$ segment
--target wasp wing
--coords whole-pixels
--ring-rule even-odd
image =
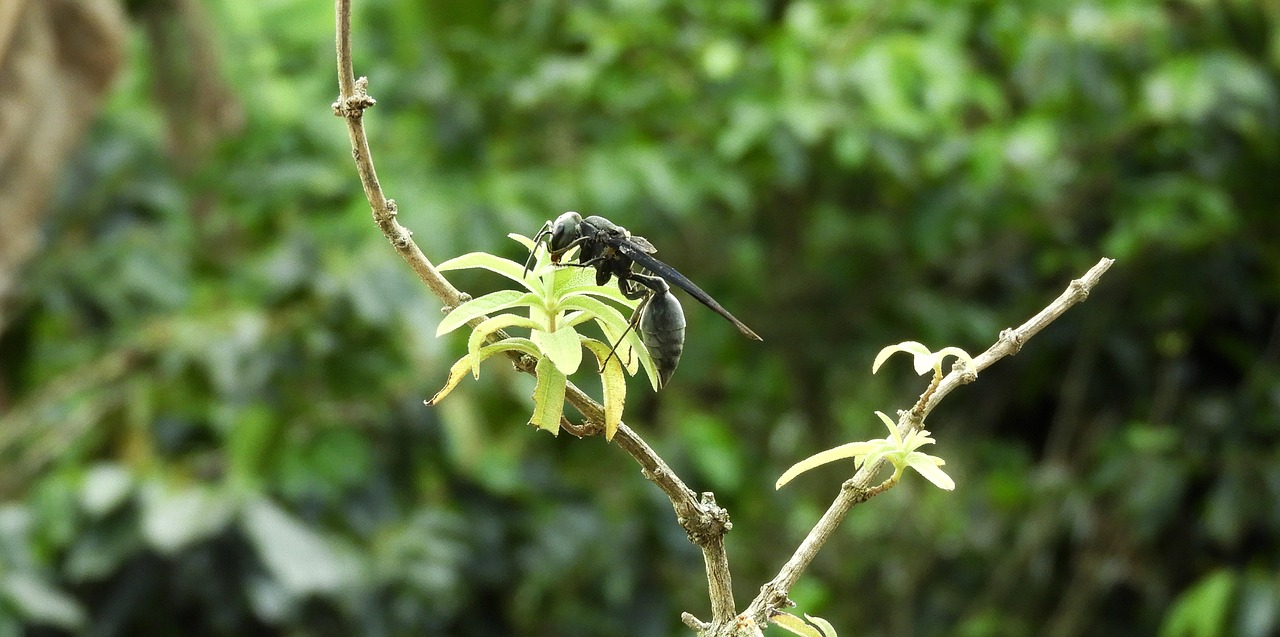
[[[644,244],[637,244],[634,236],[629,239],[618,237],[608,237],[607,242],[636,263],[682,289],[733,324],[744,335],[758,341],[763,340],[756,333],[726,310],[708,294],[686,277],[672,267],[652,256],[649,249],[653,247],[647,240],[642,240]]]
[[[649,241],[643,237],[635,235],[631,235],[629,238],[630,243],[637,249],[649,254],[656,253],[657,249]]]

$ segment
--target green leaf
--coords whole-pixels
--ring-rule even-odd
[[[315,593],[334,593],[356,576],[354,565],[341,558],[329,541],[301,521],[293,517],[265,498],[260,498],[245,505],[242,518],[242,527],[268,570],[281,585],[292,594],[299,597]]]
[[[880,441],[859,441],[845,444],[819,452],[797,463],[783,473],[775,484],[775,489],[780,488],[800,474],[817,467],[835,461],[867,455],[873,451],[879,446]]]
[[[272,446],[278,439],[282,424],[278,418],[278,413],[263,403],[248,405],[237,411],[234,422],[226,440],[226,455],[229,475],[237,486],[253,488],[260,482],[262,475],[266,472]]]
[[[128,471],[116,463],[97,463],[86,472],[80,492],[80,504],[91,517],[99,518],[115,510],[125,501],[132,491],[132,479]]]
[[[497,353],[512,350],[520,351],[534,357],[540,356],[540,352],[535,344],[531,340],[523,338],[508,338],[480,349],[476,354],[481,362]],[[451,368],[449,376],[444,387],[435,394],[426,404],[432,406],[437,404],[450,393],[472,368],[473,355],[469,354],[459,359]]]
[[[18,572],[8,572],[0,582],[0,592],[10,602],[4,606],[12,606],[21,617],[31,623],[52,626],[69,631],[77,631],[84,627],[86,620],[86,614],[77,600],[30,573]]]
[[[534,391],[533,398],[535,402],[535,408],[530,420],[531,424],[557,435],[559,430],[564,401],[566,382],[566,376],[561,372],[553,361],[546,357],[542,357],[538,361],[536,368],[537,383]]]
[[[634,375],[638,370],[637,365],[643,365],[655,392],[659,389],[657,382],[657,376],[652,359],[636,331],[630,329],[630,322],[615,307],[590,296],[581,295],[563,299],[559,304],[561,308],[578,309],[592,315],[600,326],[611,346],[619,340],[625,332],[626,338],[618,345],[617,355],[622,361],[628,373]]]
[[[1179,596],[1166,616],[1160,631],[1160,637],[1220,637],[1226,633],[1227,621],[1238,580],[1237,575],[1228,569],[1219,569],[1203,577],[1194,585]]]
[[[157,481],[145,486],[142,492],[141,530],[148,544],[163,555],[174,555],[191,544],[209,538],[223,530],[230,521],[234,508],[232,500],[222,493],[205,486],[193,486],[178,490]]]
[[[597,340],[582,337],[581,341],[596,357],[600,364],[605,421],[604,423],[606,440],[611,441],[621,421],[626,399],[626,384],[622,366],[617,356],[610,356],[610,346]]]
[[[629,325],[628,319],[615,307],[596,298],[584,295],[580,295],[562,299],[557,309],[564,310],[580,310],[587,313],[592,318],[603,324],[607,323],[615,328],[617,334],[621,334]]]
[[[618,342],[624,333],[631,334],[628,330],[629,325],[616,326],[611,322],[607,323],[597,318],[597,322],[611,348],[617,342],[616,358],[620,359],[628,374],[634,375],[638,372],[642,357],[636,355],[636,349],[633,343],[635,339],[626,338]],[[647,357],[648,352],[641,349]]]
[[[517,290],[501,290],[468,301],[460,305],[447,314],[437,327],[436,335],[440,336],[452,331],[478,317],[498,312],[516,306],[540,304],[540,298],[532,292],[521,292]]]
[[[576,372],[581,363],[582,357],[582,348],[579,335],[572,326],[562,325],[554,332],[547,332],[540,330],[534,330],[532,334],[532,340],[541,350],[545,356],[553,361],[562,374],[568,375]]]
[[[501,314],[482,321],[468,337],[468,352],[472,362],[471,367],[474,378],[479,378],[479,366],[483,359],[478,355],[486,339],[496,331],[510,327],[522,327],[537,331],[541,327],[531,319],[512,314]]]
[[[594,270],[588,269],[566,267],[559,270],[551,291],[553,297],[562,299],[577,296],[593,296],[608,299],[630,308],[634,308],[639,303],[639,299],[629,299],[625,297],[617,286],[612,284],[601,286],[596,284]]]
[[[556,323],[557,330],[567,327],[574,327],[593,318],[590,314],[582,311],[574,311],[562,315]]]
[[[522,264],[484,252],[472,252],[448,260],[438,266],[439,271],[445,271],[475,268],[488,270],[506,277],[518,283],[533,292],[537,292],[535,277],[527,277]]]
[[[571,263],[577,252],[576,248],[569,253],[561,256],[559,264],[550,265],[550,269],[545,274],[548,286],[548,293],[552,296],[561,298],[573,293],[585,293],[591,290],[617,289],[615,284],[600,286],[596,284],[596,269],[577,265],[566,265]]]

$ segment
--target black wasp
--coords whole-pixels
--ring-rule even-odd
[[[560,263],[560,258],[574,247],[578,247],[577,262],[562,265],[596,268],[596,284],[605,285],[615,276],[622,294],[628,299],[643,299],[632,316],[631,326],[637,328],[642,341],[653,360],[658,374],[658,387],[664,386],[675,370],[683,350],[686,321],[680,303],[670,292],[669,282],[681,288],[734,325],[745,336],[760,342],[761,337],[725,309],[708,294],[672,267],[652,256],[657,250],[649,241],[600,216],[583,217],[571,210],[544,225],[535,238],[535,246],[525,264],[526,274],[534,257],[537,242],[546,241],[553,263]]]

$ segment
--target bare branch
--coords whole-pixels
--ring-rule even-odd
[[[955,388],[976,379],[978,373],[997,361],[1018,351],[1025,342],[1063,314],[1066,310],[1085,299],[1101,277],[1113,263],[1114,259],[1104,258],[1079,279],[1073,280],[1061,295],[1032,318],[1017,328],[1003,330],[996,343],[974,359],[971,368],[958,365],[931,391],[925,390],[922,408],[900,412],[897,426],[903,435],[922,428],[924,418]],[[762,625],[773,611],[789,606],[788,592],[852,508],[894,485],[888,481],[872,487],[870,482],[886,463],[882,461],[872,466],[863,466],[853,477],[842,484],[840,492],[774,579],[763,586],[760,592],[741,615]],[[737,635],[732,626],[716,625],[708,633],[714,635]]]

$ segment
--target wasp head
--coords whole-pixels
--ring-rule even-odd
[[[569,211],[560,215],[553,221],[546,222],[534,238],[535,245],[525,263],[524,274],[527,275],[534,258],[538,243],[546,242],[553,263],[558,263],[560,258],[569,248],[573,247],[582,234],[583,219],[577,212]]]
[[[562,214],[551,224],[547,231],[549,235],[547,243],[554,261],[558,261],[558,257],[570,248],[582,235],[582,217],[576,212],[570,211]]]

